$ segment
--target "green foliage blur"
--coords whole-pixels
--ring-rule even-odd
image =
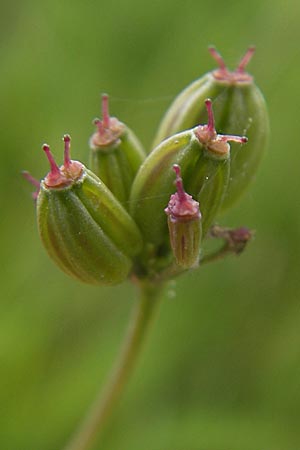
[[[269,149],[254,184],[237,207],[219,222],[229,226],[245,225],[256,230],[256,237],[243,255],[227,259],[187,275],[170,284],[137,369],[105,435],[105,443],[101,450],[295,450],[300,449],[300,280],[299,139],[300,3],[295,0],[209,1],[194,0],[106,1],[17,0],[1,4],[0,50],[1,74],[0,92],[1,110],[1,197],[0,404],[0,448],[4,450],[58,450],[62,448],[104,381],[118,349],[135,296],[134,288],[128,284],[113,288],[98,288],[82,285],[63,274],[49,259],[38,238],[30,186],[20,176],[21,169],[26,169],[39,179],[47,173],[48,165],[41,148],[43,142],[49,143],[58,161],[62,161],[62,134],[71,133],[73,158],[88,163],[88,139],[93,131],[92,119],[100,114],[100,93],[107,92],[111,97],[111,112],[135,130],[145,145],[149,145],[162,115],[174,96],[190,82],[215,66],[207,50],[208,44],[214,44],[232,69],[249,44],[256,44],[257,51],[249,68],[266,97],[270,111],[272,135]]]

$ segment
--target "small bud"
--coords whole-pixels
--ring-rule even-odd
[[[141,236],[134,222],[122,206],[100,180],[80,162],[71,160],[70,155],[70,136],[64,135],[64,163],[60,168],[56,163],[48,145],[44,143],[43,147],[50,165],[50,171],[42,181],[37,201],[37,214],[39,233],[45,247],[49,254],[60,267],[65,272],[81,281],[92,284],[106,285],[119,283],[127,277],[132,267],[132,259],[141,249]]]
[[[230,245],[233,250],[237,255],[243,252],[246,246],[253,236],[253,232],[247,228],[245,227],[239,227],[241,228],[232,229],[228,230],[229,240]]]
[[[109,110],[109,99],[107,94],[102,94],[102,120],[98,119],[93,120],[98,130],[90,137],[91,157],[91,168],[95,174],[99,177],[118,199],[120,201],[125,204],[127,202],[131,186],[135,176],[146,155],[141,143],[131,130],[123,123],[114,117],[110,117]]]
[[[246,246],[253,237],[255,232],[246,227],[232,228],[222,227],[218,225],[213,225],[210,230],[210,237],[222,239],[225,241],[225,247],[222,249],[238,255],[243,252]]]
[[[171,195],[168,205],[164,210],[168,217],[168,225],[170,238],[170,242],[172,250],[178,265],[186,269],[197,266],[199,260],[199,256],[201,239],[201,216],[199,208],[199,203],[193,199],[191,195],[187,194],[184,190],[181,175],[181,170],[179,165],[174,164],[173,168],[176,174],[176,182],[177,192]]]
[[[230,173],[229,185],[220,210],[225,210],[232,206],[241,196],[254,177],[267,145],[269,133],[269,119],[264,99],[260,91],[254,82],[253,77],[246,72],[246,67],[253,55],[255,48],[250,46],[233,72],[229,70],[221,56],[213,46],[208,49],[217,63],[218,68],[195,81],[181,92],[173,102],[163,118],[155,138],[153,146],[157,146],[161,141],[174,134],[194,127],[205,118],[206,111],[203,106],[206,98],[211,98],[214,104],[214,108],[217,119],[216,126],[223,134],[233,133],[239,136],[246,134],[249,140],[248,144],[244,149],[239,145],[241,141],[234,142],[231,150]]]

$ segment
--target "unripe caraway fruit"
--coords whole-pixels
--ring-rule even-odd
[[[194,268],[198,265],[200,253],[200,249],[202,233],[201,218],[201,214],[199,208],[199,202],[195,201],[191,196],[185,192],[183,185],[180,166],[175,164],[173,168],[176,174],[176,178],[175,182],[177,191],[171,195],[168,205],[165,209],[168,219],[168,225],[170,241],[170,245],[177,264],[184,269]]]
[[[217,213],[226,191],[229,178],[230,147],[228,141],[246,142],[246,137],[218,135],[215,129],[213,114],[210,100],[206,100],[205,104],[209,118],[207,125],[201,125],[190,130],[179,133],[165,140],[149,154],[140,169],[133,184],[130,200],[130,213],[138,225],[146,241],[158,244],[165,242],[168,233],[163,211],[173,191],[174,174],[173,169],[174,164],[180,165],[182,175],[187,191],[196,200],[200,202],[203,235],[204,237]]]
[[[248,134],[249,142],[244,149],[234,143],[231,148],[230,177],[228,188],[223,203],[220,208],[220,212],[229,208],[238,200],[254,177],[267,146],[269,134],[269,118],[264,98],[259,89],[254,82],[252,76],[247,73],[245,69],[254,52],[254,47],[250,47],[234,72],[229,72],[222,58],[212,46],[210,52],[219,65],[218,69],[208,73],[194,82],[180,93],[173,102],[163,118],[155,138],[153,146],[157,145],[167,137],[184,130],[192,128],[197,124],[202,122],[206,112],[202,105],[206,98],[212,98],[216,119],[216,127],[221,134],[231,133],[238,135]]]
[[[102,95],[102,120],[98,119],[93,120],[98,129],[90,139],[90,145],[91,149],[90,158],[90,165],[91,169],[104,183],[121,203],[127,208],[128,206],[128,198],[133,180],[139,168],[146,156],[146,153],[141,143],[133,132],[123,123],[116,118],[109,115],[108,96],[105,94]]]
[[[70,137],[65,135],[65,156],[64,165],[60,167],[56,166],[48,145],[43,146],[51,165],[51,171],[42,181],[37,200],[37,215],[39,232],[44,245],[48,253],[61,269],[73,277],[83,282],[100,285],[110,285],[119,283],[126,279],[132,267],[132,257],[140,251],[142,244],[140,232],[134,222],[119,202],[99,179],[79,162],[70,160],[69,153]]]

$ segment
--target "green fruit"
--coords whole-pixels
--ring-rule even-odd
[[[167,208],[164,209],[168,217],[168,226],[170,239],[170,243],[177,265],[185,269],[197,267],[199,260],[202,230],[201,223],[201,214],[199,208],[199,203],[193,199],[191,195],[187,194],[184,190],[181,175],[180,166],[175,164],[173,168],[176,174],[176,182],[177,192],[171,195]]]
[[[221,57],[214,48],[210,48],[210,52],[219,65],[218,69],[208,73],[194,82],[179,94],[169,108],[162,120],[154,141],[154,146],[158,145],[161,141],[176,133],[192,128],[203,121],[206,112],[203,106],[205,98],[212,98],[216,119],[216,127],[220,133],[226,134],[231,133],[238,135],[248,134],[249,142],[245,149],[235,142],[231,147],[230,178],[228,188],[220,211],[228,208],[238,200],[254,177],[267,145],[269,134],[269,121],[265,101],[259,89],[254,82],[252,76],[247,73],[245,69],[254,52],[254,48],[250,47],[234,72],[230,72]]]
[[[91,149],[90,160],[91,169],[104,183],[121,203],[127,207],[128,198],[132,183],[135,176],[146,155],[141,143],[132,131],[123,123],[114,117],[109,117],[108,102],[108,97],[105,93],[102,97],[102,120],[97,119],[93,122],[97,125],[97,130],[92,136],[90,140],[90,145]]]
[[[188,192],[199,202],[202,215],[202,228],[204,237],[212,223],[223,199],[228,184],[230,164],[230,148],[228,141],[246,142],[246,138],[235,136],[218,135],[215,129],[211,101],[207,99],[205,103],[209,118],[208,125],[201,125],[190,130],[179,133],[165,140],[150,153],[139,170],[132,187],[130,202],[130,213],[138,225],[146,241],[157,245],[164,242],[168,233],[163,211],[173,191],[173,183],[174,177],[173,168],[174,164],[180,165],[182,176]]]
[[[127,278],[132,266],[132,258],[141,250],[142,244],[141,237],[136,225],[126,211],[102,182],[79,162],[70,160],[70,137],[65,135],[65,157],[63,166],[58,167],[54,161],[48,145],[42,146],[49,160],[51,168],[50,172],[41,183],[41,187],[37,199],[37,215],[39,232],[43,243],[48,253],[61,269],[78,280],[91,284],[104,285],[118,284]]]

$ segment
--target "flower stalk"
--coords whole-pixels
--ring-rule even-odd
[[[127,382],[135,367],[145,339],[158,306],[163,286],[162,284],[144,281],[136,283],[139,294],[133,309],[126,334],[118,356],[107,383],[99,393],[83,421],[78,428],[74,435],[63,450],[86,450],[90,449],[94,442],[100,438],[105,427],[126,386]]]

